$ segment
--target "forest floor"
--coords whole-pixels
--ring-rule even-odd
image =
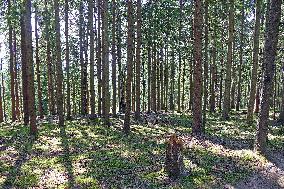
[[[133,123],[130,135],[126,137],[122,132],[122,119],[112,119],[113,124],[109,127],[100,124],[99,120],[91,121],[84,119],[79,119],[67,122],[65,127],[60,128],[54,123],[43,121],[39,126],[39,134],[36,140],[29,137],[28,128],[18,123],[5,123],[0,126],[0,188],[104,188],[243,188],[259,188],[272,189],[284,188],[284,137],[282,127],[270,127],[269,142],[269,155],[265,157],[252,152],[256,128],[255,123],[251,124],[246,123],[244,114],[234,113],[229,121],[221,121],[218,114],[208,115],[205,136],[196,138],[191,136],[191,117],[186,115],[169,114],[160,115],[156,124],[139,124]],[[166,141],[171,133],[176,133],[184,140],[184,163],[188,174],[174,182],[169,180],[164,170]]]

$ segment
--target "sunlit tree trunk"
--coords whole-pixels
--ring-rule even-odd
[[[268,127],[269,109],[271,101],[270,102],[273,92],[273,82],[274,74],[275,62],[279,32],[279,28],[281,15],[281,6],[282,0],[271,0],[269,5],[268,14],[268,20],[266,20],[264,52],[264,60],[262,68],[263,70],[263,84],[262,89],[261,108],[257,126],[257,131],[255,145],[255,150],[265,153],[266,152],[266,148],[268,132]]]

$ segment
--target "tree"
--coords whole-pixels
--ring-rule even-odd
[[[234,37],[234,0],[230,0],[229,7],[229,34],[228,43],[227,60],[226,69],[225,88],[224,97],[222,114],[222,118],[226,120],[227,119],[229,118],[230,104],[230,100],[231,82],[232,76],[231,78],[232,66],[233,45]]]
[[[65,44],[66,48],[65,53],[66,69],[67,77],[66,86],[67,84],[66,95],[67,99],[66,100],[66,119],[69,120],[71,119],[71,111],[70,88],[70,58],[69,41],[69,5],[68,0],[65,0]]]
[[[136,105],[135,118],[138,119],[140,118],[140,105],[141,107],[140,100],[140,96],[141,92],[140,87],[140,83],[141,59],[141,52],[142,34],[141,27],[142,23],[142,19],[141,0],[137,0],[137,39],[136,56],[136,91],[136,96],[135,94],[136,100]]]
[[[242,76],[243,58],[243,47],[244,29],[245,11],[245,7],[244,0],[242,0],[241,20],[241,22],[240,37],[239,55],[239,59],[238,74],[238,79],[237,92],[236,107],[236,111],[238,111],[240,110],[241,94]]]
[[[133,4],[132,0],[127,0],[127,24],[128,22],[127,29],[127,71],[126,90],[126,108],[124,125],[123,131],[127,134],[130,132],[130,123],[131,103],[131,87],[133,71],[133,38],[134,34],[133,27],[134,26],[133,21]]]
[[[247,115],[247,119],[249,122],[253,121],[253,114],[255,102],[256,92],[257,76],[258,68],[258,64],[259,44],[260,26],[261,6],[261,0],[256,0],[255,19],[254,33],[253,44],[254,44],[253,49],[253,62],[251,74],[251,78],[250,93],[248,105]]]
[[[26,121],[30,123],[30,134],[32,135],[36,135],[37,133],[36,117],[35,108],[35,101],[34,78],[33,56],[32,47],[32,37],[31,14],[31,0],[24,0],[23,2],[21,18],[21,49],[22,59],[23,78],[23,86],[25,94],[23,101],[27,100],[25,110]],[[25,81],[28,83],[24,83]]]
[[[79,19],[79,35],[80,51],[80,55],[81,79],[81,113],[82,115],[86,115],[87,113],[87,65],[86,60],[87,62],[87,57],[85,57],[86,62],[85,60],[84,62],[84,51],[86,51],[87,50],[84,45],[85,31],[84,22],[84,4],[83,0],[80,2]]]
[[[202,92],[201,94],[202,88],[202,25],[203,21],[202,12],[202,1],[200,0],[196,0],[195,2],[194,19],[194,66],[193,89],[194,87],[193,96],[193,120],[192,131],[194,134],[198,134],[202,133]]]
[[[37,85],[38,95],[37,93],[38,99],[38,110],[40,118],[43,118],[44,116],[43,111],[42,94],[41,80],[40,65],[39,50],[39,46],[38,25],[38,11],[36,6],[35,9],[35,30],[36,48],[36,52],[35,50],[36,58],[36,63],[37,81]]]
[[[279,27],[281,15],[281,6],[282,0],[271,0],[269,4],[268,15],[268,19],[265,26],[265,33],[264,56],[264,60],[262,68],[263,70],[263,76],[262,80],[263,84],[262,89],[261,107],[257,125],[257,130],[255,144],[255,150],[264,153],[266,152],[266,146],[268,130],[268,125],[269,109],[273,92],[273,83],[275,63],[275,59],[277,50],[277,46],[279,33]]]
[[[112,55],[112,112],[115,117],[116,115],[116,96],[117,92],[116,83],[116,64],[117,60],[116,53],[116,18],[116,4],[115,0],[112,0],[112,47],[111,51]]]
[[[61,58],[61,53],[60,48],[61,50],[60,30],[60,26],[59,9],[59,2],[58,0],[54,0],[55,21],[55,28],[56,34],[55,32],[56,38],[56,49],[58,49],[56,52],[56,74],[57,78],[56,80],[57,98],[57,112],[59,119],[59,126],[64,126],[64,122],[63,105],[63,94],[62,90],[63,86],[63,74]]]
[[[13,123],[16,119],[16,115],[15,100],[15,90],[14,92],[15,87],[14,70],[14,59],[13,42],[13,34],[12,21],[10,16],[10,19],[8,19],[9,31],[9,46],[10,54],[9,52],[10,60],[9,70],[10,72],[10,84],[11,100],[12,118]],[[8,0],[8,14],[11,16],[12,16],[11,10],[12,8],[10,0]]]
[[[108,1],[106,0],[102,0],[102,66],[103,70],[102,75],[102,95],[103,99],[102,102],[102,106],[104,122],[107,125],[111,124],[110,123],[109,119],[110,105],[110,100],[109,81],[109,46],[108,27]]]

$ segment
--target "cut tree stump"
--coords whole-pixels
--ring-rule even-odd
[[[165,166],[165,170],[169,176],[169,178],[175,180],[179,178],[182,174],[184,171],[183,155],[182,154],[183,148],[183,144],[182,140],[178,139],[179,138],[175,135],[177,134],[173,134],[167,143],[166,156]]]

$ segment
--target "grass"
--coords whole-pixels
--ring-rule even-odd
[[[125,136],[122,132],[122,125],[119,119],[112,120],[113,126],[109,127],[99,124],[98,120],[92,122],[81,120],[68,121],[64,128],[58,128],[55,124],[43,123],[39,126],[39,139],[34,140],[28,136],[28,128],[20,124],[12,125],[7,123],[0,126],[0,188],[30,188],[34,187],[53,188],[220,188],[227,184],[235,185],[239,180],[247,177],[252,173],[258,170],[267,160],[263,157],[252,152],[253,141],[256,129],[255,124],[247,124],[244,115],[233,114],[231,121],[220,121],[218,114],[208,115],[206,127],[206,136],[202,138],[191,137],[191,117],[184,115],[171,115],[160,117],[164,124],[152,125],[131,125],[131,135]],[[185,141],[184,158],[185,167],[189,173],[176,182],[170,182],[164,170],[165,142],[168,136],[175,131]],[[271,128],[269,145],[272,150],[282,150],[284,139],[277,128]]]

